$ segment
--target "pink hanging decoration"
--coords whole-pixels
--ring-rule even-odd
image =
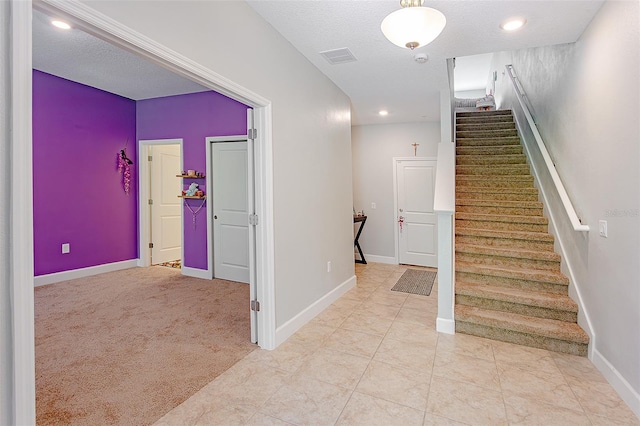
[[[123,181],[124,191],[127,196],[130,192],[131,178],[131,173],[130,168],[132,161],[128,159],[124,150],[121,150],[117,157],[118,171],[123,174]]]

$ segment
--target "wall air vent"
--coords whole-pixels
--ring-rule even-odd
[[[319,53],[331,64],[334,65],[357,61],[357,60],[350,50],[347,48],[339,48],[341,49],[330,50],[324,51]]]

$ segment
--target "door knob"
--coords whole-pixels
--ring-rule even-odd
[[[217,219],[217,215],[214,215],[214,219]]]

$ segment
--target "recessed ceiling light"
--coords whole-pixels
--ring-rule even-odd
[[[514,31],[519,29],[525,25],[526,21],[526,20],[519,18],[515,18],[517,19],[510,19],[502,23],[500,26],[503,30],[508,31]]]
[[[380,110],[379,113],[380,116],[386,116],[388,115],[388,111],[386,110]]]
[[[51,20],[51,24],[58,28],[67,30],[71,28],[72,27],[68,24],[62,21],[57,20],[53,20],[52,22]]]

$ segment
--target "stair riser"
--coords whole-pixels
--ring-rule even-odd
[[[507,193],[485,192],[464,192],[457,190],[456,193],[456,200],[459,201],[467,200],[486,201],[538,201],[538,194],[516,193]]]
[[[461,219],[457,219],[455,223],[457,228],[467,228],[491,230],[512,231],[539,232],[548,232],[548,226],[543,224],[521,223],[505,222],[485,221]]]
[[[567,294],[568,290],[568,285],[537,281],[516,278],[500,277],[466,272],[456,271],[455,274],[456,280],[464,281],[465,282],[475,284],[490,285],[524,290],[539,291],[560,294]]]
[[[492,111],[469,111],[457,112],[455,116],[459,118],[464,117],[469,117],[480,118],[484,119],[489,117],[502,116],[507,116],[512,117],[512,113],[511,110],[494,110]]]
[[[581,356],[587,356],[588,345],[571,342],[526,334],[509,330],[499,329],[482,325],[464,322],[456,320],[456,332],[512,343],[558,352]]]
[[[457,131],[484,131],[507,130],[515,130],[516,128],[514,122],[493,122],[489,123],[485,122],[463,123],[458,122],[456,128]]]
[[[456,126],[464,125],[481,124],[491,124],[514,123],[513,117],[507,116],[496,116],[487,119],[467,117],[457,118],[456,121]]]
[[[462,201],[456,205],[456,212],[462,212],[483,214],[506,215],[514,215],[537,216],[543,216],[543,208],[524,208],[512,207],[490,206],[485,206],[463,205],[464,201]]]
[[[488,176],[510,176],[517,175],[530,176],[530,171],[529,166],[525,164],[521,165],[513,165],[501,167],[502,166],[484,166],[464,165],[456,166],[456,174],[459,175]]]
[[[514,146],[521,146],[521,142],[519,137],[506,137],[498,138],[495,137],[491,138],[464,138],[456,141],[456,147],[481,147],[513,145]]]
[[[456,178],[456,188],[464,190],[467,188],[470,190],[487,190],[496,189],[521,188],[534,189],[533,178],[529,176],[509,177],[487,177],[484,179],[479,179],[473,176],[457,175]]]
[[[531,259],[517,258],[474,253],[460,252],[456,250],[456,261],[458,261],[480,265],[525,269],[530,269],[560,272],[560,262]]]
[[[519,165],[526,164],[526,157],[522,154],[513,154],[511,155],[458,155],[456,158],[456,164],[459,165],[508,165],[515,164]]]
[[[487,138],[510,137],[518,137],[517,130],[513,129],[505,129],[503,130],[490,130],[460,131],[456,131],[456,140],[458,141],[465,138],[470,138],[474,139],[479,138]]]
[[[509,145],[505,146],[489,146],[467,147],[456,147],[456,155],[506,155],[523,154],[522,146],[514,145]]]
[[[469,235],[456,235],[455,240],[456,244],[463,244],[480,245],[501,248],[507,248],[531,250],[546,251],[553,251],[554,249],[553,243],[544,241],[522,240],[516,240],[505,238],[499,238]]]
[[[527,305],[505,301],[472,296],[470,295],[455,295],[456,304],[460,304],[498,311],[508,312],[535,317],[551,319],[568,322],[577,322],[577,313],[575,312],[558,310],[535,306]]]

